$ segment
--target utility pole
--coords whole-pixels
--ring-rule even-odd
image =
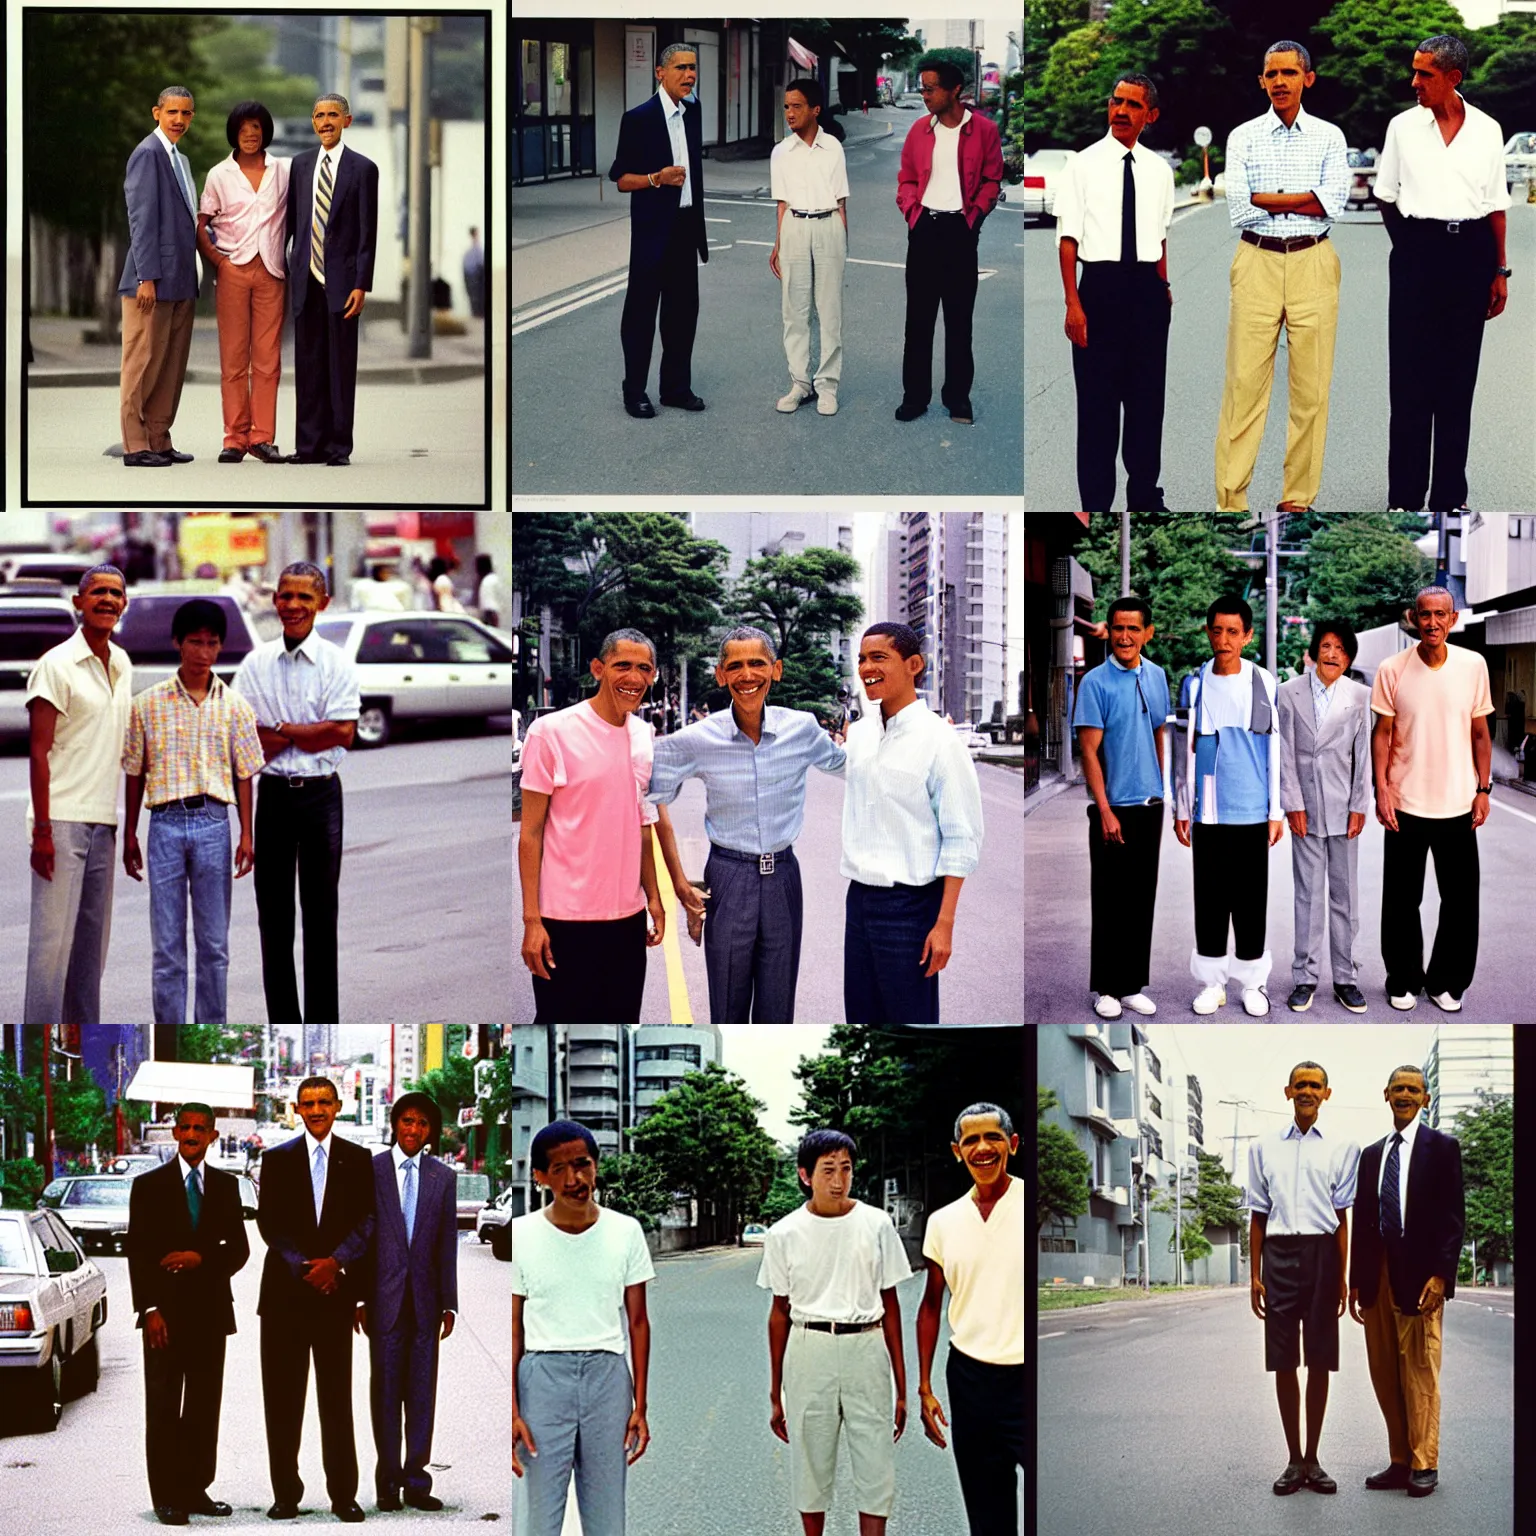
[[[1130,546],[1131,542],[1130,513],[1128,509],[1121,512],[1120,531],[1120,568],[1121,572],[1120,595],[1125,596],[1131,592],[1130,577]]]
[[[1231,1138],[1232,1148],[1232,1163],[1231,1172],[1234,1183],[1237,1182],[1236,1147],[1239,1138],[1237,1129],[1239,1112],[1241,1107],[1253,1108],[1251,1101],[1241,1100],[1219,1100],[1222,1105],[1230,1104],[1234,1109],[1233,1129]]]
[[[1264,513],[1266,533],[1265,599],[1265,668],[1276,677],[1277,604],[1278,576],[1278,543],[1283,515],[1276,513]]]
[[[414,16],[409,19],[409,85],[408,168],[410,279],[409,290],[409,357],[429,358],[432,352],[430,158],[430,36],[441,25],[436,17]]]
[[[54,1115],[53,1108],[51,1060],[55,1025],[45,1026],[43,1042],[42,1065],[45,1111],[45,1138],[46,1182],[51,1183],[56,1176]]]

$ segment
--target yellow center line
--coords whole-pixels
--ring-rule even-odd
[[[667,916],[662,948],[666,967],[671,1023],[676,1024],[694,1024],[681,957],[679,937],[679,922],[686,924],[686,915],[676,897],[669,872],[657,846],[655,866],[663,909]]]

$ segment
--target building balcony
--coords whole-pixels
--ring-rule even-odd
[[[1128,1206],[1130,1202],[1130,1193],[1128,1187],[1121,1185],[1102,1185],[1094,1188],[1093,1193],[1094,1197],[1118,1206]]]
[[[1104,1064],[1116,1070],[1124,1070],[1129,1068],[1128,1057],[1124,1067],[1117,1061],[1117,1054],[1110,1044],[1107,1033],[1102,1026],[1093,1021],[1067,1025],[1068,1037],[1080,1040],[1103,1060]]]
[[[604,1095],[585,1094],[573,1091],[570,1096],[568,1107],[570,1114],[579,1119],[586,1114],[616,1114],[620,1100],[618,1094]]]
[[[1082,1113],[1073,1113],[1072,1118],[1086,1121],[1099,1133],[1112,1139],[1118,1135],[1117,1123],[1107,1110],[1090,1104]]]

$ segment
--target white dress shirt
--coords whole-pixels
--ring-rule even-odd
[[[921,199],[921,206],[937,211],[963,211],[964,203],[958,170],[958,154],[959,134],[972,115],[967,108],[960,123],[951,129],[936,118],[932,118],[934,142],[930,176]]]
[[[195,1167],[187,1163],[184,1158],[178,1153],[177,1160],[180,1179],[184,1190],[188,1175],[194,1175],[196,1179],[196,1185],[200,1197],[205,1194],[204,1175],[204,1163],[200,1161]]]
[[[318,194],[320,183],[321,168],[328,154],[330,161],[330,171],[332,183],[332,211],[334,211],[335,186],[339,173],[339,163],[345,148],[342,137],[338,137],[335,146],[328,151],[321,145],[313,170],[310,221],[310,227],[312,233],[318,202]],[[327,240],[330,234],[327,221]],[[319,281],[324,286],[323,276]]]
[[[1311,688],[1315,728],[1320,728],[1332,703],[1337,696],[1339,677],[1330,685],[1323,684],[1315,668],[1308,672]]]
[[[312,1188],[314,1184],[317,1154],[323,1144],[325,1151],[324,1171],[321,1176],[319,1190],[315,1198],[315,1214],[317,1226],[320,1222],[334,1148],[334,1138],[329,1132],[323,1143],[316,1140],[306,1128],[304,1135],[310,1181]]]
[[[682,166],[685,170],[685,180],[681,188],[680,207],[691,207],[693,203],[691,167],[688,154],[684,121],[684,107],[682,102],[675,102],[663,85],[658,85],[657,96],[664,114],[670,139],[674,165]]]
[[[360,691],[355,670],[340,648],[311,631],[293,652],[288,652],[282,637],[258,646],[241,662],[233,686],[255,708],[258,723],[272,729],[280,723],[305,724],[359,719]],[[327,776],[337,771],[347,749],[335,746],[313,754],[290,744],[259,771],[285,777]]]
[[[1416,1114],[1408,1126],[1398,1133],[1394,1124],[1394,1132],[1401,1135],[1402,1140],[1398,1150],[1399,1163],[1398,1174],[1398,1201],[1403,1230],[1407,1230],[1407,1203],[1409,1164],[1418,1129],[1421,1123],[1421,1114]],[[1390,1133],[1384,1142],[1377,1178],[1378,1201],[1383,1188],[1387,1158],[1391,1153],[1392,1137]]]
[[[835,211],[840,200],[850,196],[843,146],[830,134],[818,127],[812,143],[808,144],[796,133],[792,133],[773,148],[770,159],[771,197],[801,212]]]
[[[846,742],[846,791],[843,805],[841,875],[866,885],[887,888],[895,885],[924,886],[945,875],[968,876],[976,869],[983,832],[982,808],[976,769],[955,731],[918,699],[886,722],[878,705],[850,727]]]
[[[1067,162],[1055,202],[1058,247],[1064,237],[1077,240],[1079,259],[1088,262],[1119,262],[1121,250],[1125,147],[1109,133]],[[1135,194],[1137,262],[1158,262],[1173,214],[1175,189],[1173,172],[1164,160],[1138,143],[1130,150]]]
[[[1347,207],[1351,174],[1344,135],[1337,126],[1310,115],[1301,106],[1289,128],[1274,109],[1236,126],[1228,139],[1225,167],[1226,197],[1231,226],[1263,236],[1290,238],[1328,234],[1332,223]],[[1251,193],[1302,193],[1310,191],[1327,212],[1327,217],[1296,213],[1275,213],[1252,204]]]
[[[1255,1140],[1250,1147],[1246,1204],[1252,1212],[1266,1216],[1265,1236],[1333,1234],[1339,1227],[1338,1211],[1354,1206],[1360,1153],[1358,1145],[1341,1136],[1325,1135],[1316,1120],[1304,1135],[1293,1120],[1281,1131],[1268,1133]]]
[[[1405,217],[1449,221],[1478,219],[1511,206],[1506,180],[1502,128],[1492,117],[1464,101],[1466,119],[1449,145],[1444,142],[1434,115],[1429,108],[1414,106],[1390,120],[1374,183],[1377,200],[1394,203]]]
[[[189,164],[166,134],[161,126],[157,124],[154,132],[165,147],[170,157],[174,176],[183,194],[183,200],[187,203],[190,215],[196,204],[195,188]]]

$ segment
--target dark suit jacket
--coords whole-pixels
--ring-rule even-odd
[[[349,1326],[355,1301],[361,1298],[361,1278],[374,1227],[374,1190],[369,1152],[334,1133],[327,1139],[328,1169],[321,1221],[316,1224],[305,1134],[263,1154],[257,1224],[268,1246],[257,1310],[264,1317],[291,1313],[331,1316]],[[336,1294],[327,1297],[302,1280],[304,1260],[333,1256],[344,1269]]]
[[[347,144],[335,171],[331,209],[326,228],[324,260],[326,308],[335,314],[342,311],[352,290],[372,291],[378,216],[378,166]],[[314,181],[321,151],[313,148],[296,155],[291,163],[286,210],[288,237],[288,285],[292,314],[298,316],[304,305],[312,246],[312,206]]]
[[[621,120],[617,150],[608,177],[616,183],[623,174],[647,175],[675,164],[671,139],[659,99],[654,95],[643,104],[626,112]],[[631,193],[631,264],[660,264],[681,202],[682,188],[664,185]],[[700,109],[695,103],[684,101],[684,129],[693,208],[701,212],[704,194]],[[701,262],[708,262],[707,238],[701,217],[698,223],[698,251]]]
[[[226,1335],[237,1332],[229,1277],[246,1265],[249,1251],[237,1181],[233,1174],[203,1164],[203,1197],[197,1229],[192,1228],[179,1157],[134,1179],[130,1191],[129,1228],[125,1240],[133,1307],[139,1316],[135,1325],[142,1328],[145,1311],[159,1308],[172,1335],[184,1327]],[[160,1268],[160,1261],[169,1251],[192,1250],[202,1256],[198,1267],[176,1273]]]
[[[126,165],[125,194],[129,226],[129,247],[117,291],[121,295],[133,295],[141,281],[155,280],[157,301],[188,300],[197,297],[196,221],[158,132],[153,132],[137,144]]]
[[[370,1331],[394,1328],[408,1287],[419,1328],[440,1317],[443,1311],[458,1309],[456,1267],[457,1246],[457,1183],[454,1171],[435,1157],[421,1156],[414,1227],[411,1243],[407,1242],[392,1151],[386,1150],[373,1158],[376,1211],[375,1242],[368,1268],[367,1299]]]
[[[1423,1124],[1416,1133],[1408,1170],[1407,1200],[1402,1238],[1387,1245],[1388,1272],[1394,1301],[1401,1312],[1416,1315],[1418,1299],[1429,1276],[1438,1275],[1444,1280],[1446,1298],[1453,1297],[1464,1230],[1464,1199],[1459,1142]],[[1359,1165],[1349,1286],[1359,1291],[1363,1306],[1376,1304],[1384,1239],[1380,1231],[1379,1180],[1390,1137],[1363,1150]]]

